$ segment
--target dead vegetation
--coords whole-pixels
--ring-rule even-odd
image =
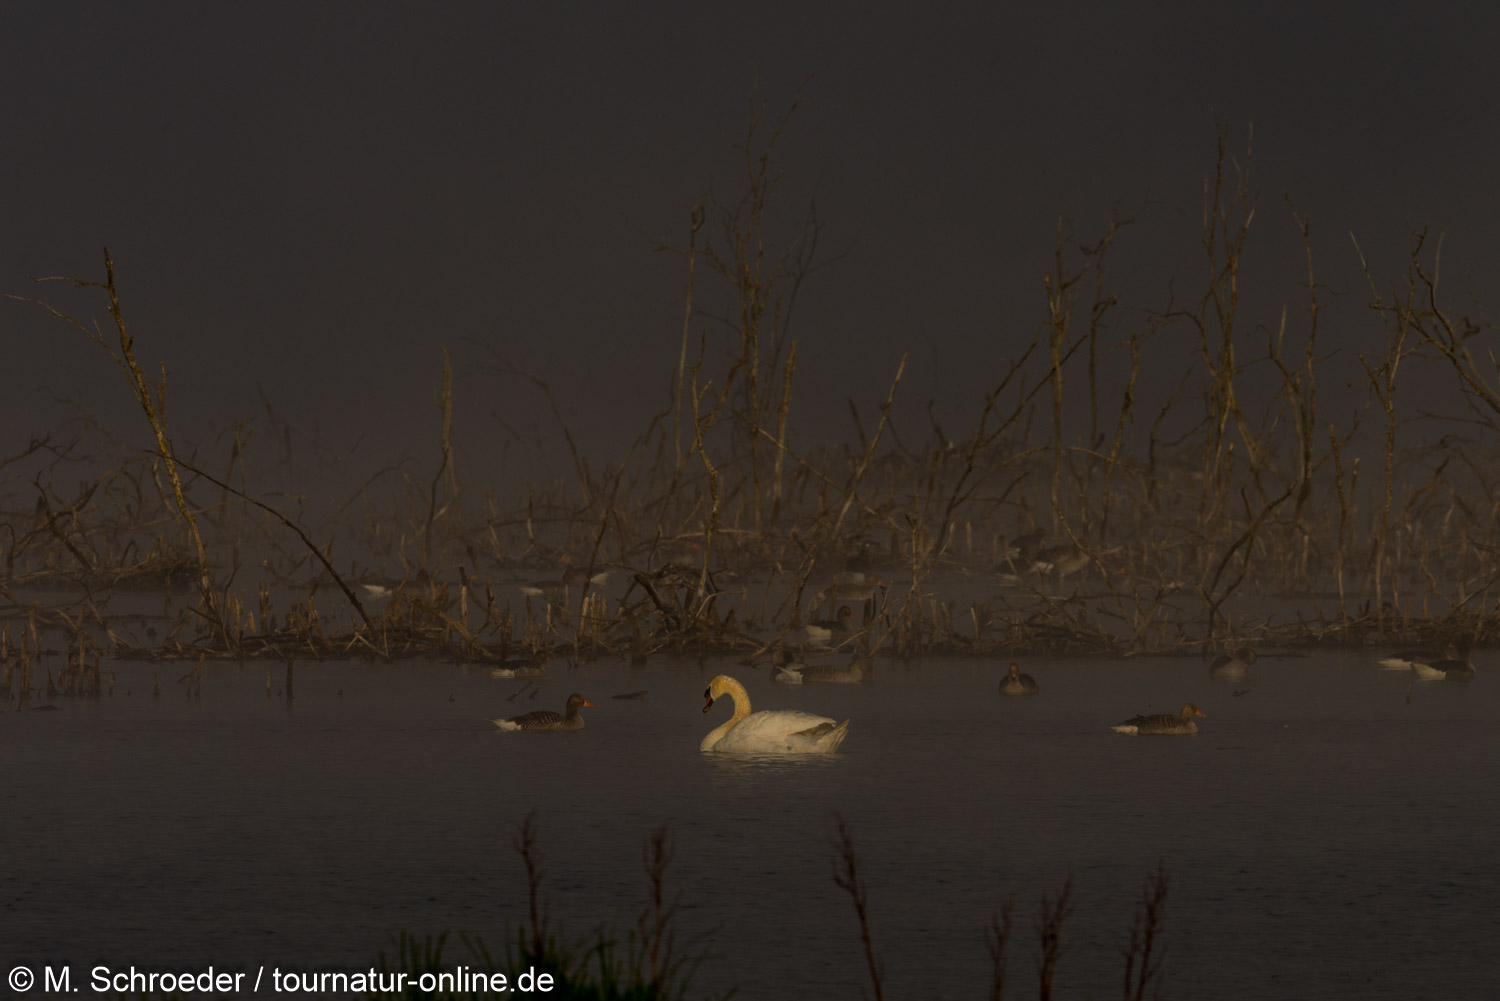
[[[91,419],[0,457],[0,586],[5,692],[39,692],[42,654],[62,655],[64,690],[99,692],[101,658],[446,658],[485,663],[675,652],[760,654],[803,640],[806,619],[833,615],[840,589],[869,592],[855,602],[857,630],[836,643],[909,658],[935,653],[1165,654],[1230,646],[1494,641],[1500,622],[1495,452],[1500,433],[1500,382],[1486,324],[1456,311],[1439,286],[1440,241],[1418,234],[1405,273],[1390,284],[1363,262],[1369,309],[1355,354],[1368,385],[1364,408],[1333,418],[1319,409],[1320,373],[1333,362],[1310,222],[1293,211],[1307,260],[1300,306],[1267,331],[1241,317],[1243,259],[1257,210],[1246,150],[1236,157],[1225,127],[1205,186],[1201,242],[1207,278],[1197,295],[1128,311],[1113,290],[1105,262],[1133,223],[1112,217],[1091,243],[1059,232],[1054,265],[1039,289],[1041,323],[981,401],[975,427],[954,440],[935,420],[925,441],[893,420],[906,360],[896,366],[871,432],[851,397],[857,441],[841,446],[800,446],[793,404],[798,355],[791,319],[799,288],[819,267],[820,222],[809,213],[779,243],[769,213],[780,176],[773,153],[791,111],[767,135],[758,116],[746,133],[744,198],[692,207],[686,244],[658,243],[684,259],[687,280],[682,343],[668,404],[617,462],[597,466],[578,450],[547,385],[487,348],[489,377],[522,380],[545,398],[570,452],[571,478],[533,486],[515,498],[466,481],[456,463],[451,366],[444,351],[432,462],[424,474],[408,460],[375,472],[322,521],[305,518],[295,493],[272,494],[248,473],[256,423],[240,422],[211,440],[166,429],[167,368],[155,380],[137,363],[111,258],[102,281],[73,281],[99,295],[119,334],[116,348],[90,323],[28,296],[112,356],[146,418],[150,448],[131,447]],[[266,403],[267,436],[282,469],[316,465]],[[1408,398],[1405,381],[1415,365],[1448,374],[1443,400]],[[1189,334],[1194,357],[1154,350],[1160,339]],[[1360,456],[1379,460],[1380,476],[1360,482]],[[1161,399],[1142,411],[1148,385]]]

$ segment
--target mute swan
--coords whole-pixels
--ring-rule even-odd
[[[755,753],[822,753],[835,751],[847,735],[848,719],[838,724],[833,719],[794,710],[763,711],[752,714],[748,693],[742,684],[728,676],[720,675],[713,678],[705,691],[706,702],[703,712],[708,712],[716,699],[728,695],[734,703],[734,711],[729,720],[712,730],[700,743],[700,751]]]
[[[1036,681],[1028,674],[1020,673],[1018,664],[1012,662],[1009,667],[1009,672],[1006,678],[1001,681],[999,688],[1000,693],[1010,695],[1025,695],[1036,694],[1039,690]]]
[[[1256,662],[1257,656],[1255,650],[1249,647],[1241,647],[1234,651],[1232,655],[1222,655],[1210,664],[1210,673],[1213,680],[1239,683],[1245,681],[1247,669]]]
[[[584,727],[584,722],[578,711],[583,707],[593,708],[593,704],[587,701],[583,695],[575,693],[568,698],[565,715],[546,710],[538,710],[507,719],[490,719],[493,724],[506,731],[527,730],[564,731],[579,730]]]
[[[808,623],[804,628],[809,642],[817,644],[826,644],[836,638],[842,639],[854,631],[853,610],[846,604],[839,608],[836,621],[821,620]]]
[[[1198,733],[1193,717],[1198,716],[1206,716],[1192,702],[1184,704],[1180,715],[1165,714],[1139,715],[1112,727],[1115,732],[1129,734],[1160,734],[1169,735]]]

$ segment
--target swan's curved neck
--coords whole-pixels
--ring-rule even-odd
[[[700,744],[700,751],[708,751],[721,741],[743,719],[751,713],[748,693],[742,684],[734,679],[726,677],[717,685],[721,693],[720,698],[727,694],[734,702],[734,711],[729,719],[709,732]]]
[[[720,684],[724,694],[730,697],[734,705],[734,710],[729,721],[731,725],[749,715],[751,711],[751,705],[747,690],[736,680],[731,678]]]

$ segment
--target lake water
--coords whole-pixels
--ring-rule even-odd
[[[1242,698],[1189,659],[1026,662],[1042,693],[1020,700],[996,694],[1003,662],[940,659],[909,665],[879,661],[873,685],[785,688],[726,660],[554,666],[535,701],[506,702],[520,684],[447,664],[298,664],[294,706],[265,694],[265,665],[209,665],[196,702],[174,681],[187,667],[120,664],[114,696],[60,703],[63,712],[0,713],[6,780],[0,901],[0,961],[72,963],[75,986],[90,966],[367,968],[397,932],[469,931],[499,949],[525,909],[525,877],[512,845],[518,823],[535,808],[551,919],[579,939],[600,923],[626,932],[647,899],[641,847],[651,829],[669,823],[677,850],[667,889],[681,892],[678,933],[713,953],[693,982],[704,992],[738,986],[740,998],[857,998],[869,992],[853,907],[831,880],[836,813],[850,822],[869,890],[871,925],[889,997],[974,998],[988,994],[987,925],[1006,900],[1015,902],[1009,997],[1033,995],[1036,905],[1073,878],[1056,993],[1062,998],[1117,997],[1125,942],[1144,880],[1162,864],[1168,874],[1166,998],[1492,998],[1500,980],[1500,863],[1495,755],[1500,699],[1482,657],[1474,684],[1418,683],[1375,667],[1373,653],[1260,660]],[[698,753],[700,737],[730,713],[727,704],[701,714],[705,682],[721,670],[746,682],[756,708],[798,708],[854,721],[840,754],[808,760],[736,760]],[[561,705],[574,689],[595,702],[578,734],[500,733],[485,718]],[[1174,712],[1189,698],[1206,711],[1197,737],[1126,737],[1106,727],[1138,712]],[[639,688],[651,693],[637,702],[609,698]]]

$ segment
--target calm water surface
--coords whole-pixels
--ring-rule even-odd
[[[1372,655],[1330,654],[1258,663],[1242,698],[1192,660],[1030,662],[1042,694],[1013,700],[995,693],[1003,662],[879,663],[875,685],[784,688],[730,661],[557,667],[534,702],[507,703],[519,683],[448,665],[299,665],[293,709],[265,694],[265,666],[209,666],[198,702],[183,698],[177,665],[162,668],[163,696],[150,696],[153,667],[121,664],[115,696],[49,713],[0,713],[8,802],[1,818],[0,961],[90,966],[367,968],[396,932],[468,931],[499,947],[525,908],[525,877],[511,844],[519,821],[536,808],[551,917],[578,938],[602,923],[626,931],[647,899],[641,848],[649,830],[669,822],[677,848],[668,888],[681,891],[680,931],[713,953],[694,982],[705,990],[738,986],[740,998],[854,998],[868,992],[853,909],[831,880],[835,813],[849,820],[860,853],[889,997],[987,997],[986,929],[995,910],[1015,902],[1011,997],[1032,996],[1037,901],[1074,881],[1058,983],[1061,997],[1117,997],[1123,947],[1144,880],[1161,862],[1168,872],[1167,998],[1491,998],[1500,980],[1500,876],[1494,758],[1500,702],[1482,659],[1473,685],[1423,684],[1375,668]],[[798,708],[854,720],[842,753],[822,760],[746,761],[699,754],[698,741],[729,709],[700,713],[706,679],[723,670],[745,680],[757,708]],[[560,706],[574,689],[597,703],[580,734],[499,733],[485,717]],[[1125,737],[1105,727],[1140,711],[1174,711],[1191,698],[1208,713],[1196,738]],[[610,695],[645,688],[646,700],[616,702]]]

